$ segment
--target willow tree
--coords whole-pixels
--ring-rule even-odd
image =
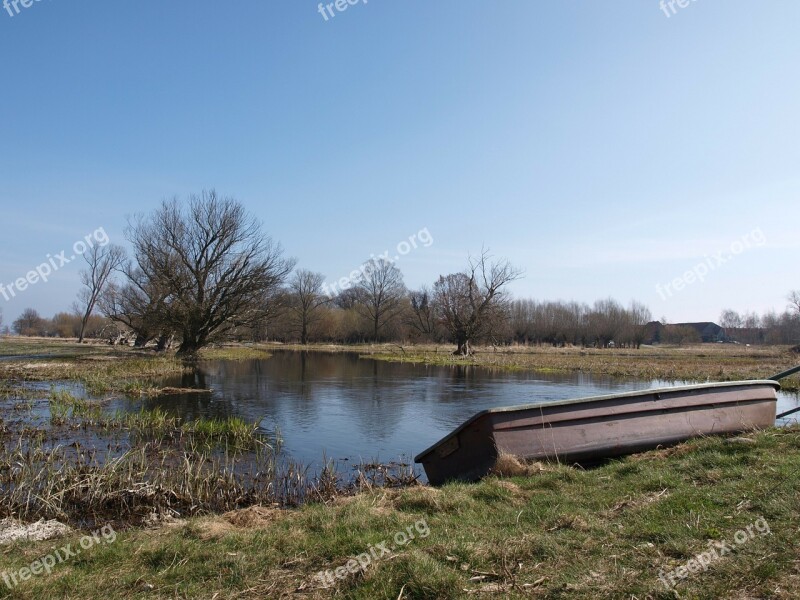
[[[274,310],[272,302],[294,265],[293,260],[284,258],[282,247],[265,234],[260,223],[235,199],[219,197],[213,190],[193,196],[184,204],[177,200],[165,201],[150,216],[140,216],[128,225],[127,236],[132,245],[135,264],[128,271],[137,274],[136,288],[160,290],[157,320],[160,328],[174,332],[181,339],[178,355],[192,355],[205,346],[223,339],[235,328],[259,326]]]
[[[487,251],[483,251],[478,258],[469,260],[469,267],[463,272],[455,273],[440,277],[434,286],[434,303],[441,323],[448,332],[453,342],[457,344],[456,355],[468,356],[474,353],[473,342],[488,334],[507,317],[509,300],[505,288],[508,284],[521,276],[521,272],[516,269],[507,261],[491,261]]]

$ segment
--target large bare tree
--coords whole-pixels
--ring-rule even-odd
[[[126,257],[125,251],[122,247],[114,245],[102,246],[94,246],[82,255],[88,266],[87,270],[81,271],[80,276],[82,287],[78,295],[78,300],[75,306],[77,314],[81,316],[80,330],[78,337],[79,344],[83,342],[87,323],[92,314],[99,299],[109,281],[111,274],[122,266]]]
[[[370,321],[373,340],[378,341],[380,333],[386,326],[399,316],[403,309],[406,292],[401,271],[391,262],[383,259],[371,259],[365,265],[355,286],[357,302],[355,306],[361,315]]]
[[[222,339],[236,327],[255,327],[274,311],[271,301],[294,266],[294,261],[284,257],[282,247],[263,232],[261,224],[235,199],[219,197],[213,190],[189,197],[188,202],[166,201],[149,217],[141,216],[129,224],[127,235],[133,247],[135,268],[141,275],[137,288],[158,290],[159,302],[158,307],[160,326],[174,332],[181,339],[178,355],[193,355],[204,346]]]
[[[289,308],[296,326],[299,330],[302,344],[308,344],[309,328],[321,318],[320,309],[332,301],[323,291],[324,275],[299,268],[294,274],[289,284],[290,297]]]
[[[493,261],[485,249],[478,258],[470,258],[468,268],[463,272],[441,276],[434,286],[434,300],[441,322],[457,345],[456,355],[468,356],[474,353],[472,346],[476,340],[489,333],[506,317],[509,299],[504,287],[521,276],[521,272],[515,268],[506,260]]]

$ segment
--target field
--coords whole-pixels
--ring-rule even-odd
[[[203,350],[200,358],[237,360],[268,357],[270,351],[277,349],[332,352],[351,352],[377,360],[449,366],[474,366],[492,369],[517,370],[533,370],[545,372],[577,372],[630,378],[691,381],[764,379],[800,363],[800,352],[787,346],[752,346],[725,344],[708,344],[685,346],[644,346],[640,349],[602,349],[571,347],[562,348],[525,346],[477,347],[475,355],[467,358],[454,356],[450,345],[356,344],[352,345],[312,344],[306,345],[269,343],[257,345],[231,345]],[[96,344],[79,345],[71,341],[19,338],[0,339],[0,356],[20,358],[0,362],[0,378],[28,380],[106,378],[110,389],[118,389],[120,379],[142,379],[170,372],[180,372],[185,366],[170,355],[157,356],[154,352]],[[795,376],[782,382],[785,389],[800,390],[800,378]],[[26,355],[53,357],[47,360],[27,361]]]
[[[706,344],[681,347],[669,346],[645,346],[640,349],[602,349],[570,347],[565,348],[512,346],[508,347],[478,347],[475,355],[467,358],[452,355],[453,346],[378,344],[343,346],[316,344],[306,349],[334,352],[341,351],[357,352],[363,356],[379,360],[449,366],[478,366],[483,368],[513,370],[533,370],[545,372],[581,372],[607,376],[647,379],[694,381],[702,382],[711,380],[724,381],[767,378],[800,363],[800,354],[785,346],[764,346],[752,347],[728,344]],[[782,382],[785,389],[794,390],[800,389],[800,380],[795,376]],[[296,345],[283,346],[271,344],[271,348],[304,348]]]
[[[539,598],[800,598],[800,516],[795,508],[800,490],[800,428],[792,427],[727,438],[698,439],[679,446],[624,458],[587,470],[567,465],[506,463],[497,474],[477,484],[453,484],[438,488],[414,485],[391,489],[364,484],[358,493],[339,494],[317,481],[316,494],[299,508],[281,509],[262,497],[251,503],[206,470],[175,468],[155,486],[135,481],[138,472],[129,467],[93,475],[102,485],[88,486],[89,473],[74,466],[45,502],[5,490],[0,517],[27,515],[30,523],[84,485],[88,503],[108,520],[85,525],[69,520],[75,529],[62,538],[39,542],[19,541],[0,546],[0,598],[352,598],[356,599]],[[468,360],[451,357],[449,347],[350,346],[312,346],[314,350],[351,351],[374,358],[473,367],[578,371],[617,376],[689,380],[763,378],[800,362],[788,348],[752,348],[722,345],[632,350],[485,348]],[[153,382],[162,375],[192,368],[171,357],[133,350],[39,340],[0,340],[0,355],[19,357],[0,362],[0,394],[26,404],[32,382],[70,380],[92,385],[99,394],[159,393]],[[160,437],[189,436],[194,442],[210,439],[248,439],[247,424],[207,424],[190,428],[150,415],[110,426],[156,430]],[[266,357],[271,350],[288,346],[214,348],[209,358]],[[90,409],[62,394],[47,398],[69,418],[96,419]],[[107,503],[121,515],[138,501],[137,522],[109,518],[102,510]],[[0,482],[13,480],[25,458],[0,463]],[[104,522],[111,528],[93,538],[83,538]],[[14,446],[10,430],[0,427],[3,444]],[[64,559],[65,545],[81,553]],[[24,512],[28,506],[41,506],[42,512]]]

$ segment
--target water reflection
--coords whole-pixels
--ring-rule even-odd
[[[383,362],[358,358],[356,354],[276,351],[271,359],[263,360],[205,362],[197,373],[169,379],[163,384],[174,387],[210,388],[214,393],[174,395],[147,401],[148,407],[159,407],[187,418],[239,416],[249,421],[259,421],[267,431],[277,426],[283,435],[285,451],[295,460],[318,465],[323,454],[335,459],[391,461],[410,457],[429,446],[476,412],[487,408],[636,390],[672,383],[624,380],[582,373],[566,374],[495,371],[467,366],[441,367]],[[778,412],[799,405],[798,394],[782,394]],[[139,410],[142,404],[131,401],[128,410]]]

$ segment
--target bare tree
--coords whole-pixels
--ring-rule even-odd
[[[354,287],[349,287],[338,293],[333,299],[333,304],[337,307],[344,310],[350,310],[355,308],[358,302],[358,290]]]
[[[12,327],[17,334],[24,336],[42,336],[46,334],[47,320],[43,319],[35,309],[29,308],[24,310],[22,314],[13,322]]]
[[[290,294],[289,309],[300,332],[301,344],[308,344],[309,328],[320,319],[320,308],[328,304],[332,300],[323,293],[323,284],[325,279],[322,274],[302,269],[296,271],[289,285]]]
[[[407,325],[423,336],[429,339],[435,338],[436,334],[436,315],[430,292],[425,286],[421,290],[409,292],[409,298],[411,309],[407,320]]]
[[[441,276],[434,286],[434,295],[436,308],[442,323],[458,347],[454,354],[465,356],[473,354],[472,344],[478,338],[489,333],[498,322],[507,316],[508,297],[504,289],[506,285],[520,277],[522,273],[505,260],[491,262],[487,249],[476,259],[470,259],[468,269],[464,272]]]
[[[371,259],[362,270],[361,275],[355,286],[357,300],[356,309],[370,322],[374,341],[378,341],[381,330],[402,312],[404,299],[406,292],[401,271],[392,262],[382,259]]]
[[[611,297],[595,302],[587,317],[587,323],[589,336],[593,341],[594,345],[599,348],[607,348],[611,342],[619,343],[621,338],[629,324],[629,318],[623,306]]]
[[[192,355],[205,346],[219,340],[235,328],[255,326],[274,311],[271,301],[294,266],[294,260],[284,258],[282,248],[263,232],[260,224],[235,199],[218,197],[213,190],[191,198],[183,205],[176,200],[166,201],[148,218],[141,216],[129,226],[127,233],[134,250],[135,267],[141,275],[136,288],[157,290],[155,307],[161,327],[175,332],[181,339],[178,354]]]
[[[800,290],[795,290],[797,291],[792,291],[789,295],[788,299],[790,303],[790,310],[795,311],[800,315]]]
[[[741,315],[733,309],[726,309],[721,312],[719,325],[726,330],[731,330],[743,328],[744,321]]]
[[[165,320],[168,293],[157,285],[156,281],[149,280],[141,270],[128,265],[124,271],[128,284],[118,285],[113,282],[108,285],[105,293],[100,297],[98,305],[104,315],[133,332],[135,347],[143,347],[151,340],[171,335],[174,331],[170,329]]]
[[[652,313],[648,307],[641,303],[636,301],[632,301],[627,311],[628,319],[629,320],[628,329],[625,334],[626,341],[632,344],[635,348],[640,349],[647,335],[647,324],[652,321]]]
[[[103,246],[94,246],[85,253],[83,257],[88,266],[88,270],[81,271],[80,278],[83,288],[79,293],[78,300],[76,304],[76,311],[81,317],[81,321],[78,342],[83,343],[85,334],[86,326],[104,289],[107,284],[112,273],[122,265],[125,259],[125,252],[123,248],[115,245]]]

